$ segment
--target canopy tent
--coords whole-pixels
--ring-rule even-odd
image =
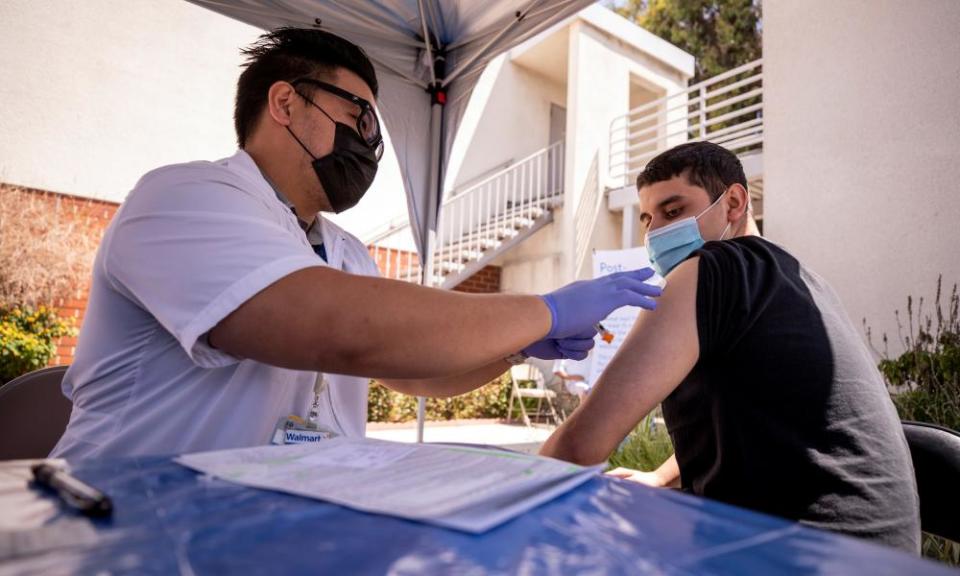
[[[284,26],[319,28],[336,34],[362,46],[375,66],[380,86],[378,109],[389,131],[404,182],[411,228],[417,245],[425,284],[431,283],[434,248],[446,161],[471,94],[487,63],[500,54],[577,13],[595,0],[188,0],[213,11],[266,30]],[[423,437],[424,403],[421,397],[418,414],[418,441]]]
[[[411,225],[425,272],[425,283],[433,276],[427,268],[435,234],[446,160],[471,93],[486,64],[501,53],[573,15],[596,0],[434,0],[188,0],[196,4],[251,25],[267,30],[282,26],[318,28],[335,33],[363,47],[376,68],[380,85],[378,108],[390,134],[404,181]]]

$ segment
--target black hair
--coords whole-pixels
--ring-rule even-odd
[[[243,148],[260,115],[265,107],[270,87],[278,81],[290,82],[302,77],[321,76],[329,78],[337,68],[344,68],[356,74],[368,85],[375,97],[378,92],[378,84],[374,68],[364,51],[353,43],[331,33],[315,29],[282,27],[261,35],[255,43],[240,52],[246,57],[245,68],[238,81],[235,104],[234,121],[239,146]]]
[[[702,141],[681,144],[658,155],[649,162],[637,178],[637,189],[659,182],[665,181],[683,174],[689,184],[705,189],[712,201],[716,201],[730,185],[739,183],[747,190],[747,183],[741,162],[736,155],[721,146],[710,142]]]

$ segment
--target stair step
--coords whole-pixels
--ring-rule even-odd
[[[449,261],[440,261],[438,267],[445,272],[459,272],[465,268],[465,264]]]
[[[496,254],[504,245],[520,235],[527,229],[534,227],[550,214],[551,210],[563,203],[562,193],[522,201],[514,204],[499,206],[498,211],[459,238],[441,247],[434,255],[434,285],[443,285],[447,279],[458,275],[475,263]],[[405,279],[417,278],[423,273],[418,263],[401,272],[394,271],[396,276]],[[453,221],[457,222],[457,216],[453,216]]]

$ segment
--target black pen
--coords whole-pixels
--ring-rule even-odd
[[[32,466],[32,470],[35,482],[43,487],[56,492],[65,503],[88,516],[109,516],[112,512],[112,502],[105,494],[77,479],[64,470],[48,463],[43,463]]]

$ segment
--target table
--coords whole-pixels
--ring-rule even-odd
[[[237,486],[197,474],[162,456],[81,462],[72,467],[76,476],[108,493],[114,500],[115,516],[104,520],[90,520],[63,509],[55,498],[28,488],[29,462],[0,462],[0,574],[227,574],[384,574],[829,574],[912,575],[956,574],[945,566],[875,545],[669,490],[660,490],[602,477],[485,534],[471,535],[405,520],[358,512],[324,502]]]

